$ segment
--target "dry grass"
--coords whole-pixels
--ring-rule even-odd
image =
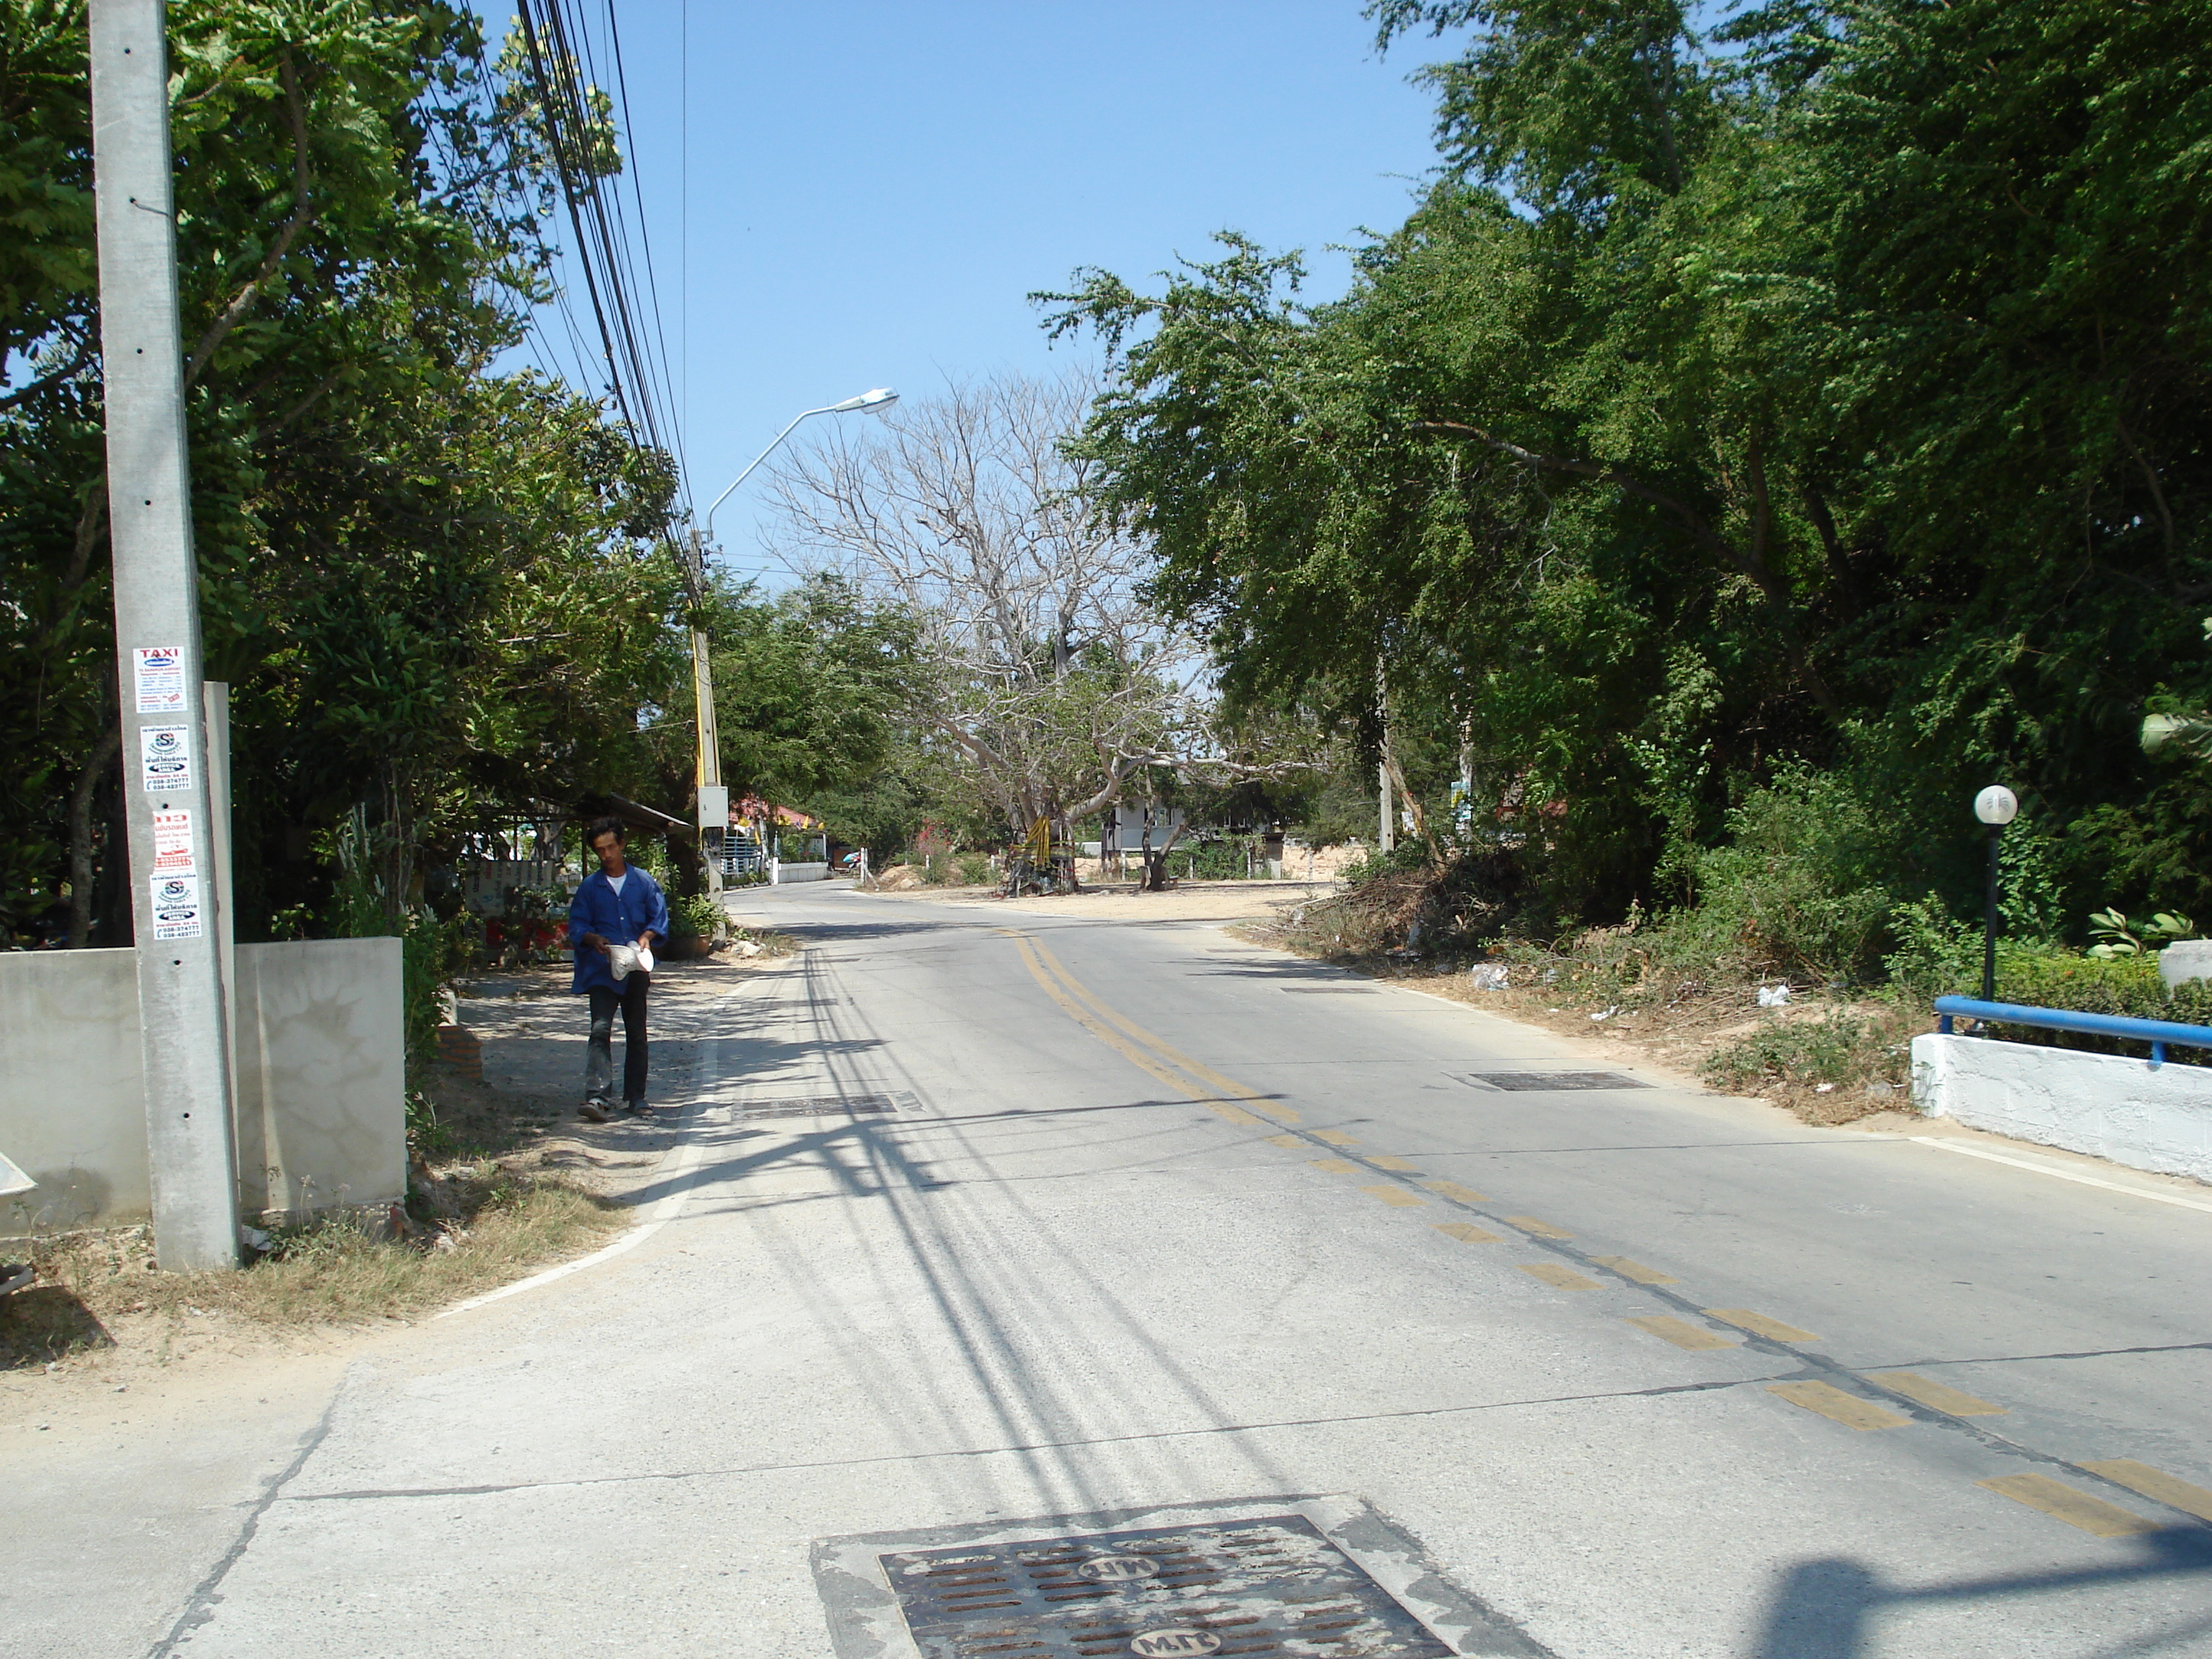
[[[214,1315],[269,1328],[354,1324],[416,1314],[514,1279],[544,1264],[593,1247],[625,1223],[623,1212],[566,1184],[544,1179],[505,1180],[494,1164],[477,1170],[478,1200],[465,1223],[454,1218],[416,1227],[413,1237],[377,1238],[351,1218],[338,1218],[276,1237],[270,1253],[239,1271],[168,1273],[154,1269],[147,1228],[64,1235],[15,1249],[38,1270],[36,1284],[0,1301],[0,1369],[40,1364],[114,1343],[117,1326],[146,1327],[150,1315],[154,1340],[164,1324]]]

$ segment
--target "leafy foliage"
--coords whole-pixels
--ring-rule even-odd
[[[1748,925],[1761,952],[1814,975],[1859,972],[1894,946],[1899,900],[1934,890],[1945,910],[1974,904],[1982,848],[1965,803],[1994,777],[2019,793],[2037,867],[2008,878],[2040,928],[2111,901],[2212,902],[2212,777],[2152,766],[2136,738],[2146,706],[2212,703],[2199,622],[2212,586],[2212,458],[2205,452],[2212,8],[1804,0],[1738,9],[1703,40],[1681,8],[1377,0],[1380,39],[1467,30],[1464,50],[1431,70],[1446,173],[1403,226],[1362,249],[1355,289],[1338,303],[1305,302],[1299,261],[1233,235],[1149,292],[1092,270],[1051,300],[1054,330],[1094,330],[1115,364],[1082,441],[1112,511],[1159,550],[1151,593],[1169,617],[1203,631],[1234,703],[1308,709],[1373,759],[1398,757],[1431,820],[1463,766],[1478,798],[1473,835],[1510,839],[1560,927],[1695,901],[1717,948]],[[1793,845],[1760,804],[1771,788],[1847,828]]]
[[[231,684],[240,924],[246,936],[315,911],[333,926],[334,829],[352,823],[367,836],[374,901],[395,928],[417,858],[502,805],[619,789],[649,795],[665,772],[653,712],[681,692],[677,571],[657,547],[674,482],[665,457],[639,452],[592,402],[532,374],[492,371],[547,289],[535,216],[549,184],[531,146],[527,108],[485,64],[475,15],[449,4],[352,0],[310,4],[183,0],[167,9],[193,517],[209,672]],[[10,763],[0,796],[0,930],[126,942],[100,383],[86,343],[96,335],[83,6],[67,0],[0,0],[0,343],[19,382],[0,403],[0,693]]]

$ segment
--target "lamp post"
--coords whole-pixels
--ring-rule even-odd
[[[2013,821],[2018,811],[2018,801],[2011,791],[2000,785],[1992,785],[1981,791],[1975,799],[1973,809],[1977,818],[1988,828],[1984,956],[1981,998],[1984,1001],[1995,1001],[1995,947],[1998,908],[1999,845],[2004,826]]]
[[[726,830],[727,795],[720,774],[718,732],[714,715],[709,644],[703,628],[692,629],[692,652],[698,732],[696,780],[703,853],[705,829]],[[896,391],[880,386],[830,405],[807,410],[793,418],[711,504],[706,515],[704,531],[693,530],[690,548],[693,583],[699,597],[704,594],[706,557],[715,511],[804,420],[817,415],[856,412],[882,413],[898,401]],[[709,891],[720,890],[719,861],[708,864]],[[711,826],[707,821],[711,816],[718,820]]]
[[[711,543],[714,514],[802,421],[817,415],[855,412],[883,413],[897,402],[899,394],[892,388],[878,387],[828,406],[805,410],[793,418],[709,507],[706,516],[704,540]]]

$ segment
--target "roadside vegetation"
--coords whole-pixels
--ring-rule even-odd
[[[2002,839],[2001,997],[2187,1018],[2197,992],[2166,999],[2143,948],[2212,913],[2212,784],[2203,711],[2212,694],[2212,464],[2201,442],[2212,385],[2209,45],[2203,8],[1905,4],[1493,6],[1468,0],[1374,0],[1380,46],[1433,39],[1440,172],[1404,224],[1364,244],[1348,295],[1309,303],[1301,256],[1224,234],[1215,253],[1142,285],[1092,270],[1045,301],[1051,327],[1108,349],[1108,385],[1077,445],[1116,520],[1155,545],[1151,599],[1207,641],[1229,712],[1301,722],[1341,744],[1334,787],[1311,792],[1373,847],[1378,768],[1402,811],[1401,848],[1290,928],[1301,947],[1381,963],[1494,962],[1537,1014],[1596,1026],[1704,1027],[1712,1076],[1841,1095],[1901,1081],[1901,1048],[1935,992],[1978,990],[1984,836],[1968,807],[1984,784],[2008,785],[2021,807]]]

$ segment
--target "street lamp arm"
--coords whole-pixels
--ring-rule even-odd
[[[830,405],[805,410],[793,418],[768,446],[738,474],[737,477],[710,505],[705,518],[705,541],[713,545],[713,524],[714,513],[742,484],[753,471],[772,454],[796,427],[807,418],[824,413],[836,412],[838,405]]]
[[[898,393],[890,387],[878,387],[833,404],[806,410],[793,418],[763,451],[713,502],[706,514],[704,539],[708,544],[713,543],[712,527],[714,512],[804,420],[820,414],[860,412],[882,414],[898,401]]]

